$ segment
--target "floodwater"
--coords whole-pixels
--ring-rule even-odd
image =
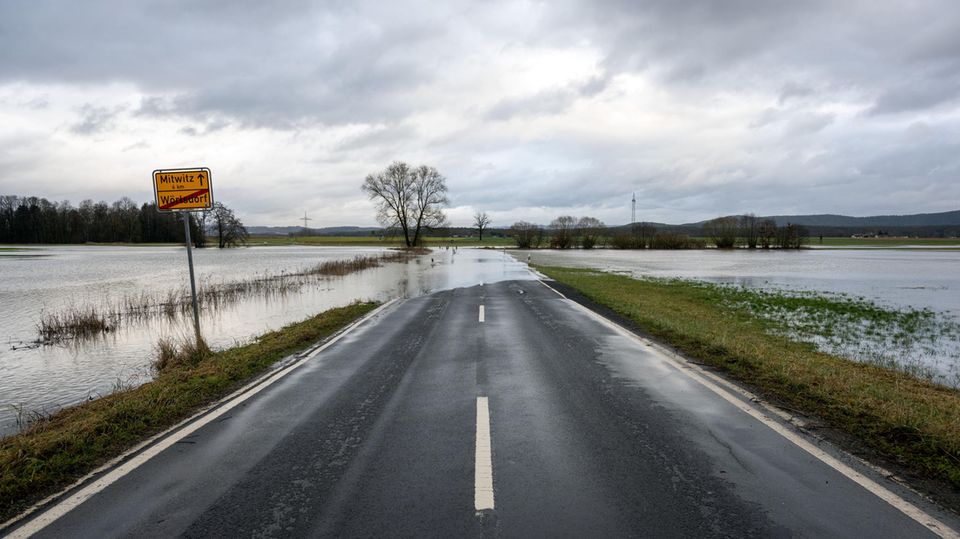
[[[685,251],[619,251],[615,250],[569,251],[512,251],[513,256],[499,250],[471,249],[436,249],[430,254],[341,277],[319,278],[287,293],[255,294],[201,313],[202,334],[215,349],[246,342],[262,333],[357,300],[387,300],[500,280],[533,278],[525,263],[528,258],[537,264],[595,268],[638,276],[679,277],[756,287],[843,293],[869,298],[884,306],[932,309],[954,319],[960,317],[960,251],[921,250]],[[182,247],[104,247],[78,246],[30,248],[0,253],[0,435],[16,431],[17,408],[44,413],[113,391],[116,387],[136,385],[151,378],[150,364],[158,338],[189,336],[193,328],[189,311],[170,318],[162,316],[126,321],[115,331],[98,338],[38,346],[37,324],[43,312],[53,313],[71,307],[110,305],[126,294],[159,293],[188,286],[186,254]],[[234,282],[269,275],[298,272],[324,261],[384,252],[375,248],[281,246],[194,250],[198,281],[211,284]],[[956,363],[957,343],[944,357]]]
[[[960,251],[922,250],[837,250],[813,249],[796,251],[764,250],[706,250],[651,250],[647,251],[621,250],[515,251],[514,256],[525,262],[529,254],[534,264],[600,269],[640,277],[676,277],[752,287],[841,293],[865,297],[886,306],[924,308],[960,316]]]
[[[161,293],[189,285],[186,254],[182,247],[107,247],[77,246],[32,248],[0,253],[0,435],[16,431],[17,408],[44,413],[113,391],[116,387],[136,385],[150,379],[150,363],[157,341],[162,337],[176,338],[192,334],[192,318],[189,311],[170,318],[160,316],[123,322],[117,330],[101,337],[38,346],[37,324],[43,312],[57,312],[72,307],[111,305],[126,294]],[[500,251],[476,249],[437,250],[406,262],[392,263],[341,277],[322,277],[297,290],[274,294],[254,294],[219,308],[201,311],[201,331],[211,347],[220,348],[250,341],[253,337],[332,308],[360,300],[382,301],[500,280],[533,278],[527,267]],[[214,284],[305,270],[321,262],[383,252],[375,248],[281,246],[193,250],[198,281]]]
[[[514,251],[514,256],[525,262],[529,260],[538,265],[591,268],[638,277],[684,278],[755,288],[834,293],[866,298],[884,307],[896,309],[927,309],[938,313],[938,319],[954,327],[960,319],[960,250],[855,249],[847,250],[808,249],[796,251],[764,250],[706,250],[670,250],[628,251],[624,250]],[[930,369],[936,379],[948,385],[957,385],[960,380],[960,341],[954,332],[931,343],[915,342],[904,348],[896,348],[882,337],[874,343],[863,337],[837,348],[820,348],[856,359],[880,353],[901,365],[917,365]]]

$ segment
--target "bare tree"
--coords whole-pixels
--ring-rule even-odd
[[[248,233],[246,228],[240,220],[235,215],[233,211],[221,203],[218,202],[213,205],[212,215],[213,225],[218,237],[218,244],[219,248],[235,246],[246,243],[248,237]]]
[[[202,248],[206,246],[206,236],[210,214],[210,210],[201,210],[197,211],[185,212],[186,216],[189,220],[191,238],[195,248]]]
[[[536,248],[540,246],[543,234],[542,228],[534,224],[524,221],[517,221],[511,227],[511,235],[516,243],[518,248]]]
[[[778,246],[782,249],[800,249],[808,238],[808,232],[805,226],[798,225],[789,223],[785,227],[778,228],[777,239]]]
[[[561,216],[553,220],[550,225],[552,232],[550,244],[552,248],[567,249],[574,246],[577,220],[575,217],[567,215],[568,216]]]
[[[579,219],[577,227],[580,237],[580,244],[585,249],[591,249],[599,242],[602,232],[605,227],[604,223],[595,218],[586,216]]]
[[[650,247],[652,241],[657,231],[649,222],[642,222],[633,224],[633,232],[635,239],[635,248],[638,248],[642,249]]]
[[[487,229],[491,222],[490,218],[486,212],[477,211],[474,216],[474,227],[478,230],[479,240],[482,242],[483,233],[485,229]]]
[[[738,221],[736,217],[720,217],[705,223],[703,227],[704,233],[715,244],[717,248],[732,248],[736,245]]]
[[[447,226],[447,219],[441,208],[450,202],[446,195],[447,190],[446,179],[436,168],[422,165],[413,170],[414,205],[413,209],[415,217],[414,226],[413,246],[419,246],[422,242],[422,233],[426,230]]]
[[[758,241],[761,248],[768,249],[772,246],[777,234],[777,226],[775,221],[771,219],[765,219],[758,224]]]
[[[378,221],[387,229],[398,228],[404,238],[405,246],[410,247],[421,245],[423,232],[428,229],[442,226],[447,222],[441,208],[448,203],[445,179],[435,168],[424,165],[414,168],[402,162],[396,161],[382,171],[366,177],[362,188],[369,198],[376,201]]]
[[[753,249],[757,248],[758,242],[759,230],[760,222],[758,218],[755,214],[751,213],[740,216],[740,236],[742,237],[748,248]]]

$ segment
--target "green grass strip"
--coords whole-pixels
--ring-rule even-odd
[[[676,280],[638,279],[591,270],[553,267],[538,267],[541,272],[637,324],[644,331],[689,355],[723,370],[765,396],[790,407],[818,417],[830,425],[855,437],[887,458],[923,476],[947,481],[955,488],[960,487],[960,391],[929,383],[906,373],[874,365],[861,363],[817,351],[814,345],[771,333],[769,323],[748,310],[717,300],[717,291],[700,283]]]
[[[308,319],[262,335],[253,343],[213,353],[196,366],[166,369],[154,380],[135,388],[63,410],[50,418],[37,423],[23,433],[0,440],[0,523],[12,517],[33,503],[54,492],[150,436],[184,419],[199,408],[227,395],[282,358],[304,349],[344,328],[376,307],[376,303],[366,302],[329,310]]]

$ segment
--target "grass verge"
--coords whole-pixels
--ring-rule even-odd
[[[5,521],[139,442],[187,417],[198,408],[225,396],[279,360],[333,334],[374,309],[378,304],[367,302],[329,310],[308,319],[265,334],[250,344],[207,354],[197,364],[169,362],[151,382],[64,410],[36,423],[20,434],[0,439],[0,523]]]
[[[770,331],[770,322],[737,305],[718,301],[712,288],[687,281],[638,279],[591,270],[553,267],[538,267],[539,271],[637,324],[639,328],[682,352],[723,370],[767,397],[786,406],[820,418],[829,425],[855,438],[883,457],[923,477],[946,481],[955,489],[960,488],[960,391],[924,381],[904,372],[853,361],[818,351],[815,346]]]

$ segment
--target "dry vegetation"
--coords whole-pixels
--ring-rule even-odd
[[[41,315],[41,319],[37,325],[37,329],[41,342],[53,342],[65,339],[89,337],[107,333],[115,329],[118,320],[114,313],[104,314],[92,306],[81,307],[71,307],[57,313],[46,313]]]
[[[185,368],[194,367],[213,354],[211,350],[203,339],[190,336],[181,336],[178,341],[168,337],[159,338],[156,348],[156,355],[152,363],[153,370],[158,374],[177,368]]]

